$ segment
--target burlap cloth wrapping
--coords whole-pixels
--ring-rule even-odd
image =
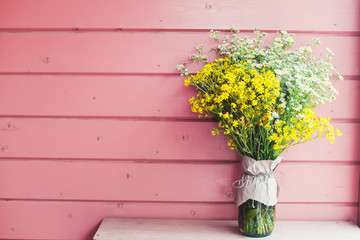
[[[241,163],[244,171],[240,179],[233,183],[233,187],[238,188],[237,193],[236,204],[238,206],[250,199],[260,202],[268,206],[274,206],[277,202],[278,195],[279,191],[279,187],[274,177],[273,172],[283,158],[279,156],[276,160],[259,160],[257,161],[249,157],[244,156]]]

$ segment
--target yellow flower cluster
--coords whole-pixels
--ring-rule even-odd
[[[292,117],[290,120],[290,124],[288,124],[284,121],[280,121],[275,124],[273,133],[269,136],[269,140],[273,141],[275,142],[274,149],[285,149],[290,146],[295,144],[304,143],[316,138],[321,137],[325,137],[329,139],[330,143],[333,143],[335,139],[335,135],[341,136],[342,134],[338,129],[333,127],[330,123],[330,118],[317,117],[316,116],[314,111],[310,109],[304,109],[300,117]]]
[[[242,154],[257,159],[274,159],[288,147],[320,137],[327,137],[333,143],[335,134],[341,135],[339,130],[333,128],[329,122],[331,118],[316,117],[313,109],[304,109],[296,115],[289,115],[284,111],[284,107],[279,100],[280,92],[280,83],[273,72],[266,68],[253,68],[245,62],[232,61],[227,58],[221,58],[205,65],[203,69],[188,78],[184,82],[186,86],[193,85],[199,90],[197,96],[190,98],[191,110],[199,114],[199,117],[215,117],[219,122],[219,129],[214,128],[211,133],[216,136],[222,132],[228,137],[228,145]]]
[[[192,85],[196,86],[199,91],[196,97],[192,97],[189,101],[192,106],[191,111],[199,113],[199,117],[206,116],[214,116],[219,122],[219,126],[224,134],[228,136],[229,144],[233,148],[244,153],[243,149],[250,134],[252,135],[256,128],[271,129],[270,120],[272,116],[271,113],[276,111],[283,112],[282,108],[276,106],[276,101],[280,94],[280,83],[276,78],[274,73],[266,68],[256,69],[252,68],[245,62],[237,63],[225,58],[216,60],[212,63],[207,64],[201,71],[185,80],[185,86]],[[221,132],[217,129],[213,129],[212,134],[215,135]]]
[[[271,116],[271,112],[275,111],[275,103],[280,94],[280,84],[273,72],[264,68],[258,70],[249,68],[245,62],[239,64],[230,61],[230,59],[218,59],[213,63],[208,64],[200,71],[196,74],[185,80],[186,87],[190,84],[196,86],[199,91],[196,98],[194,97],[189,100],[192,105],[192,111],[200,113],[200,117],[211,113],[211,115],[220,118],[225,127],[236,127],[241,123],[243,128],[247,129],[255,124],[262,126],[266,124]]]

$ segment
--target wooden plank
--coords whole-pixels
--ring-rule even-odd
[[[47,161],[43,160],[29,161],[0,160],[0,175],[2,179],[0,183],[0,199],[72,200],[123,201],[187,202],[234,202],[236,189],[232,187],[232,183],[241,176],[239,164],[204,163],[141,163],[106,161]],[[306,202],[328,203],[332,202],[357,203],[358,199],[359,165],[319,163],[282,163],[278,168],[275,175],[281,187],[279,202]]]
[[[0,80],[0,100],[3,104],[0,110],[0,115],[11,116],[22,116],[81,117],[95,116],[100,117],[135,117],[174,118],[179,119],[186,118],[195,119],[199,117],[190,111],[190,106],[188,99],[196,94],[193,88],[184,86],[182,78],[174,76],[35,76],[1,75]],[[319,107],[318,114],[340,119],[360,119],[360,110],[357,104],[360,100],[360,81],[354,80],[347,80],[333,83],[340,93],[337,100]]]
[[[239,174],[235,164],[177,164],[155,163],[128,163],[92,161],[73,162],[23,161],[9,161],[0,162],[4,168],[0,171],[4,174],[4,179],[11,179],[12,185],[4,186],[8,191],[0,194],[0,198],[31,199],[95,200],[116,201],[152,201],[197,202],[201,201],[208,202],[229,202],[234,201],[234,194],[231,184]],[[21,179],[15,176],[22,176]],[[18,173],[14,175],[17,169]]]
[[[186,219],[211,219],[216,220],[235,219],[237,212],[233,204],[201,204],[191,203],[187,204],[181,203],[132,203],[110,202],[65,202],[57,201],[53,202],[45,201],[0,201],[0,209],[2,213],[0,217],[1,228],[0,235],[0,239],[91,239],[94,235],[104,217],[138,218]],[[354,215],[356,218],[357,207],[353,205],[333,204],[278,204],[276,208],[277,220],[303,220],[304,218],[309,221],[313,220],[332,221],[345,221],[354,220]]]
[[[357,220],[357,224],[360,228],[360,176],[359,178],[359,190],[358,205],[358,209]]]
[[[358,165],[348,165],[325,163],[309,163],[304,162],[300,163],[283,163],[279,165],[275,174],[281,189],[279,197],[279,201],[284,202],[343,202],[352,199],[353,203],[357,201],[357,176],[360,175],[359,170],[360,169]],[[349,188],[348,184],[355,185],[354,192],[340,193],[348,188]],[[336,180],[331,180],[332,178],[336,178],[340,178]],[[341,193],[345,195],[340,198]],[[342,172],[348,172],[343,174]]]
[[[226,143],[225,135],[211,136],[211,130],[218,125],[214,122],[188,121],[162,121],[140,120],[86,119],[14,118],[0,118],[0,125],[1,133],[0,138],[0,158],[54,158],[89,159],[162,160],[186,160],[224,161],[228,160],[235,161],[240,159],[240,155],[235,151],[230,149]],[[360,138],[358,134],[360,125],[356,123],[335,123],[334,125],[342,130],[343,136],[337,138],[334,144],[330,144],[327,139],[318,139],[306,144],[302,144],[291,148],[284,156],[287,161],[358,161],[358,150],[354,147]]]
[[[359,107],[355,103],[360,101],[360,81],[354,80],[349,80],[347,81],[339,81],[334,83],[334,87],[339,91],[339,95],[338,95],[336,100],[330,103],[324,104],[317,107],[316,112],[319,115],[324,116],[328,116],[334,119],[360,119],[360,111]]]
[[[113,240],[121,238],[123,240],[150,240],[154,239],[163,240],[171,239],[178,240],[186,239],[191,240],[216,240],[220,239],[227,240],[248,239],[248,237],[241,235],[238,226],[237,221],[191,220],[170,220],[148,219],[132,219],[110,218],[105,218],[102,222],[98,230],[94,236],[93,240]],[[357,240],[360,236],[360,232],[355,224],[348,222],[332,222],[328,221],[318,222],[294,222],[278,221],[271,235],[266,238],[270,240],[279,240],[292,239],[295,233],[297,239],[308,239],[310,235],[313,239],[326,240],[336,240],[340,238],[345,238],[351,240]]]
[[[284,0],[279,0],[270,2],[265,0],[241,1],[190,1],[158,0],[147,1],[143,0],[124,1],[109,0],[105,2],[98,0],[88,0],[86,6],[80,1],[63,0],[50,2],[45,0],[30,2],[24,0],[1,0],[0,9],[3,9],[0,24],[0,28],[5,29],[93,29],[135,29],[206,29],[210,28],[228,29],[232,26],[243,29],[252,29],[259,27],[266,29],[280,29],[284,28],[293,30],[318,31],[359,31],[360,27],[358,23],[359,9],[358,1],[354,0],[332,1],[324,0],[314,1],[308,0],[291,2]],[[271,19],[271,21],[264,21],[264,19]]]
[[[171,122],[140,120],[136,121],[130,120],[96,119],[10,119],[2,118],[0,122],[0,129],[10,129],[0,136],[0,140],[3,150],[0,154],[0,157],[39,158],[59,158],[104,159],[125,159],[184,160],[195,159],[199,160],[238,159],[238,154],[228,148],[224,136],[211,136],[211,129],[217,125],[211,122],[189,122],[169,121]],[[205,145],[206,139],[211,140]]]
[[[349,221],[356,222],[356,213],[357,209],[356,204],[352,205],[346,205],[339,203],[323,203],[319,204],[303,203],[278,203],[276,206],[276,218],[280,220],[293,221]]]
[[[0,115],[23,116],[82,116],[125,117],[134,117],[187,118],[198,119],[197,115],[193,114],[190,109],[188,99],[192,96],[194,91],[185,87],[182,78],[173,76],[7,76],[0,76],[0,101],[4,103],[4,107],[0,111]],[[26,102],[21,100],[26,98]]]
[[[33,74],[41,73],[58,74],[68,73],[75,74],[162,74],[166,73],[177,74],[176,65],[188,61],[189,54],[194,53],[197,45],[203,43],[205,49],[217,45],[209,36],[209,32],[118,32],[108,33],[98,32],[76,33],[59,32],[53,33],[36,32],[28,33],[0,33],[0,41],[2,45],[0,60],[0,73],[10,73]],[[321,39],[324,51],[326,46],[331,49],[336,55],[333,62],[338,71],[345,75],[360,75],[360,59],[356,56],[360,55],[360,37],[335,35],[322,35]],[[298,34],[295,40],[301,46],[312,40],[315,35],[309,34]],[[267,41],[274,39],[275,34],[269,34]]]

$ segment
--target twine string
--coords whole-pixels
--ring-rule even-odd
[[[245,187],[250,183],[254,181],[255,181],[254,190],[256,193],[256,186],[257,186],[256,182],[258,181],[262,181],[266,182],[267,181],[271,178],[273,177],[273,171],[269,171],[271,172],[266,172],[257,174],[255,175],[245,172],[241,175],[240,179],[237,180],[232,183],[232,186],[239,189]],[[267,192],[268,190],[267,199],[268,197],[267,201],[269,201],[270,191],[269,187],[266,184]],[[252,207],[255,208],[254,203],[254,199],[252,199]],[[263,176],[264,178],[264,180],[260,180],[262,179]]]
[[[266,182],[269,178],[273,177],[273,171],[269,172],[263,173],[260,173],[255,175],[247,173],[246,172],[241,175],[240,179],[237,180],[232,183],[232,186],[235,188],[242,188],[246,186],[251,182],[255,180],[260,179],[263,175],[265,178],[264,182],[265,180]]]

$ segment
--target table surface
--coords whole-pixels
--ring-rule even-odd
[[[238,230],[236,221],[200,220],[180,220],[158,219],[147,219],[105,218],[101,224],[93,239],[96,240],[185,240],[227,240],[251,239],[241,235]],[[269,236],[261,239],[272,240],[280,240],[284,239],[305,240],[360,240],[360,228],[351,222],[329,221],[276,221],[273,233]]]

